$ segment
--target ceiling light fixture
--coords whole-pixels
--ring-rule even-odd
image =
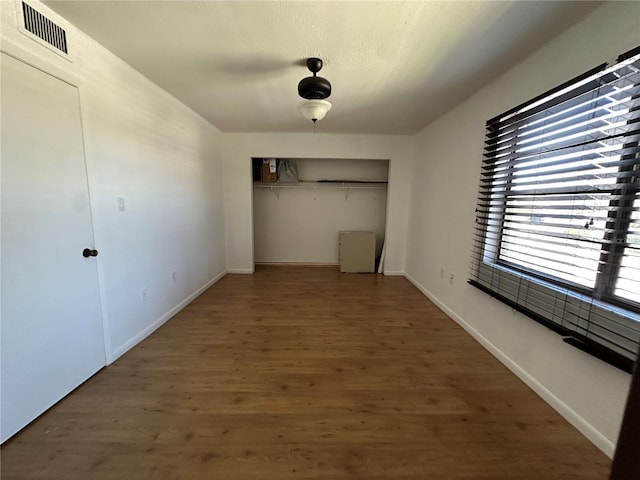
[[[323,100],[308,100],[308,101],[299,106],[300,111],[305,118],[315,123],[316,121],[321,120],[325,117],[327,112],[331,109],[332,106],[330,102]]]
[[[324,118],[326,114],[332,107],[331,103],[325,100],[331,95],[331,83],[326,79],[316,75],[323,68],[323,62],[320,58],[310,57],[306,63],[307,67],[313,74],[313,76],[303,78],[298,85],[298,92],[301,97],[308,101],[300,106],[300,110],[304,117],[314,123]]]

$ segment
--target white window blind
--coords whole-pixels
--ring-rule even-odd
[[[476,230],[471,266],[470,283],[564,335],[568,342],[628,371],[632,368],[640,339],[640,47],[619,57],[618,62],[610,66],[604,64],[532,100],[488,121],[476,216]]]

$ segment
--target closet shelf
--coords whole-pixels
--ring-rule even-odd
[[[266,182],[254,182],[252,186],[259,188],[311,188],[315,189],[320,188],[340,189],[347,188],[365,188],[369,189],[374,188],[386,188],[389,183],[385,181],[375,182],[355,182],[325,181],[300,181],[302,182],[290,183]]]
[[[349,191],[363,189],[386,189],[388,184],[386,181],[373,182],[347,181],[343,182],[339,181],[303,181],[294,183],[283,183],[273,182],[269,183],[257,182],[252,183],[255,188],[263,188],[270,189],[279,200],[281,189],[306,189],[315,191],[320,190],[343,190],[346,201],[349,196]]]

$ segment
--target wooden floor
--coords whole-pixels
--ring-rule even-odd
[[[606,479],[611,464],[607,458],[403,278],[340,273],[334,268],[261,267],[254,275],[226,276],[136,348],[100,372],[2,447],[2,479],[239,479],[361,479],[365,480],[404,479],[530,480]]]

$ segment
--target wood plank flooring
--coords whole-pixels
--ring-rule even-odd
[[[607,478],[611,462],[604,455],[403,278],[339,273],[336,268],[259,267],[254,275],[228,275],[134,349],[93,377],[2,447],[1,479],[223,479],[227,480],[345,479],[558,480]]]

